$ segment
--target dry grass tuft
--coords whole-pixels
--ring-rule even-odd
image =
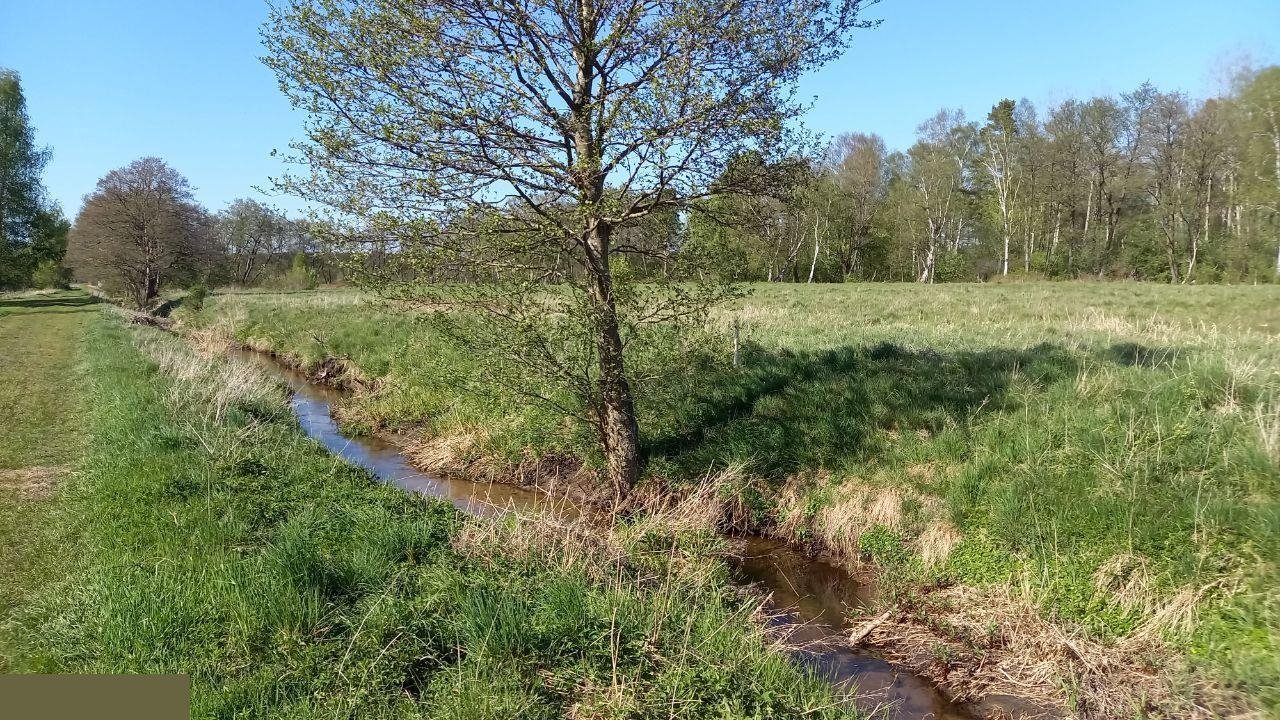
[[[870,523],[882,526],[891,530],[896,530],[901,527],[903,519],[903,504],[902,497],[896,489],[889,488],[880,490],[871,501],[866,510],[866,516]]]
[[[816,516],[814,526],[814,535],[839,558],[852,560],[857,558],[859,554],[858,542],[862,533],[870,527],[866,511],[866,494],[862,488],[853,489],[847,485],[841,487],[842,493],[831,504],[821,509]]]
[[[477,464],[483,462],[478,452],[487,438],[487,433],[481,428],[459,428],[447,434],[420,435],[413,440],[406,449],[406,454],[418,468],[431,472],[455,475],[469,475],[475,473]]]
[[[548,513],[527,513],[512,511],[498,515],[472,518],[463,525],[453,541],[455,548],[471,557],[489,562],[516,557],[540,561],[561,569],[573,568],[586,570],[593,579],[613,577],[626,560],[626,552],[617,544],[610,541],[614,538],[591,525]]]
[[[876,525],[894,531],[902,530],[906,524],[904,500],[911,491],[898,488],[872,488],[855,479],[841,485],[836,491],[836,496],[831,503],[821,509],[814,519],[813,536],[836,556],[843,559],[856,559],[859,555],[858,541],[862,533]]]
[[[926,567],[931,567],[946,560],[962,538],[961,533],[945,520],[934,520],[927,525],[915,542],[916,547]]]
[[[800,473],[788,477],[777,494],[777,506],[779,510],[778,522],[775,531],[780,537],[794,539],[806,533],[811,522],[808,491],[811,484],[811,479]],[[825,482],[825,477],[820,476],[820,482]]]
[[[1258,404],[1255,409],[1255,420],[1259,441],[1265,453],[1274,462],[1280,465],[1280,399],[1273,397],[1267,402]]]
[[[1149,608],[1144,620],[1140,626],[1122,640],[1121,645],[1148,643],[1169,635],[1185,637],[1193,631],[1197,622],[1202,601],[1212,592],[1225,589],[1229,595],[1239,589],[1226,587],[1232,582],[1232,578],[1224,577],[1199,586],[1188,585],[1180,588],[1171,596],[1160,600],[1153,609]]]
[[[212,342],[203,342],[193,345],[173,336],[159,333],[135,333],[134,342],[142,353],[155,364],[160,372],[175,381],[167,384],[164,401],[177,423],[202,443],[208,452],[224,457],[236,455],[251,443],[261,424],[257,420],[259,414],[283,411],[287,404],[287,392],[256,365],[222,355],[224,347]],[[232,410],[247,413],[250,421],[234,433],[226,433],[225,423]]]
[[[727,515],[727,499],[723,492],[719,474],[704,477],[687,491],[655,502],[650,501],[635,524],[636,531],[642,533],[648,530],[681,533],[708,533],[718,531]]]
[[[70,472],[70,467],[65,465],[56,466],[37,466],[18,469],[0,470],[0,488],[7,492],[13,492],[20,500],[42,500],[51,497],[62,478]]]
[[[1149,561],[1145,557],[1126,553],[1120,553],[1101,565],[1095,572],[1093,578],[1095,586],[1100,590],[1110,593],[1124,608],[1149,614],[1155,605],[1154,589],[1155,581],[1151,574]]]

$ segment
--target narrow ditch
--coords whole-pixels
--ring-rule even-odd
[[[731,538],[738,548],[732,566],[735,582],[760,587],[771,597],[770,629],[788,636],[796,660],[812,669],[840,689],[856,688],[856,703],[866,710],[881,708],[888,720],[971,720],[991,714],[1006,715],[1008,708],[962,705],[951,701],[927,679],[894,666],[866,650],[852,647],[848,637],[853,628],[845,621],[849,610],[868,606],[873,592],[839,567],[808,556],[780,542],[757,536]],[[264,353],[238,349],[234,356],[257,365],[291,387],[291,406],[304,432],[336,455],[375,474],[381,480],[404,490],[448,501],[467,513],[482,515],[508,508],[523,510],[547,510],[554,502],[544,494],[521,486],[431,476],[415,468],[392,438],[343,435],[332,415],[333,404],[342,397],[342,391],[311,382],[305,375]]]

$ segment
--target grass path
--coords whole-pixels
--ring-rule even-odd
[[[75,457],[77,443],[77,405],[79,398],[75,373],[79,345],[86,323],[95,311],[92,298],[78,293],[61,293],[54,295],[0,296],[0,406],[5,416],[0,428],[0,470],[15,470],[33,467],[65,465]]]
[[[0,295],[0,613],[5,613],[39,582],[48,568],[40,562],[50,541],[43,529],[53,486],[75,460],[80,450],[79,403],[81,398],[76,368],[85,329],[96,313],[92,298],[79,293]]]

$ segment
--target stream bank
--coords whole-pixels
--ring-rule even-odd
[[[858,630],[847,621],[850,614],[870,609],[875,591],[851,577],[843,568],[769,538],[748,535],[730,538],[735,545],[732,567],[735,582],[759,589],[770,598],[767,625],[772,632],[786,638],[796,660],[810,667],[838,688],[857,688],[857,702],[863,709],[885,708],[891,720],[974,720],[980,717],[1023,717],[1047,715],[1046,711],[1011,697],[988,698],[976,703],[956,703],[924,675],[889,662],[880,655],[849,643],[850,633]],[[324,385],[272,355],[254,350],[235,350],[240,359],[255,363],[292,389],[291,405],[304,432],[335,454],[370,471],[385,482],[411,492],[446,500],[467,513],[488,514],[509,509],[579,514],[578,507],[536,489],[493,481],[485,482],[423,473],[404,453],[402,437],[344,435],[333,415],[333,404],[343,396],[339,373],[326,372]]]

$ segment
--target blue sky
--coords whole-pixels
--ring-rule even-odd
[[[164,158],[191,180],[202,203],[215,211],[236,197],[251,196],[283,167],[270,153],[301,133],[302,117],[293,112],[260,62],[259,27],[267,12],[264,0],[3,0],[0,9],[0,65],[20,71],[39,142],[54,148],[45,183],[71,216],[102,174],[148,154]],[[816,97],[806,124],[827,134],[850,130],[879,132],[894,149],[909,146],[917,125],[942,107],[959,107],[978,119],[1001,97],[1029,98],[1041,107],[1066,97],[1125,92],[1146,80],[1203,97],[1217,92],[1220,66],[1242,55],[1274,63],[1280,55],[1280,0],[956,0],[884,0],[866,13],[885,22],[877,29],[859,32],[846,56],[803,81],[804,94]],[[299,208],[297,200],[274,198],[282,208]]]

